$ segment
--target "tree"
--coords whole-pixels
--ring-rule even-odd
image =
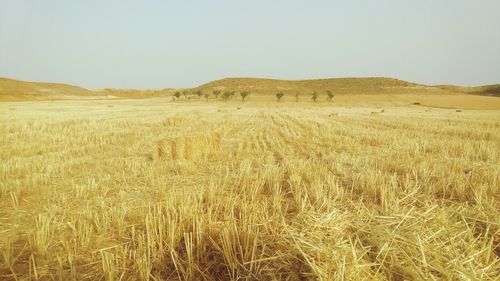
[[[240,95],[242,99],[242,102],[244,102],[246,98],[247,98],[250,93],[249,91],[242,91],[244,92],[240,92]]]
[[[232,99],[234,97],[235,93],[236,92],[232,91],[230,93],[230,98]]]
[[[327,96],[330,102],[331,102],[334,96],[334,94],[329,90],[327,90],[326,93]]]
[[[184,95],[185,99],[189,98],[187,97],[188,95],[188,91],[183,91],[182,94]]]
[[[298,102],[299,100],[299,92],[296,92],[295,95],[295,101]]]
[[[199,90],[194,93],[194,94],[198,96],[198,98],[202,98],[201,97],[203,94],[201,90]]]
[[[212,91],[212,93],[215,97],[215,99],[218,99],[218,97],[221,93],[221,91],[219,90],[216,90]]]
[[[176,91],[173,96],[177,99],[179,99],[181,95],[182,94],[178,91]]]
[[[223,100],[226,101],[230,98],[232,94],[230,94],[232,93],[227,91],[223,93],[222,96]]]
[[[316,91],[314,92],[313,93],[311,99],[315,102],[316,102],[318,97],[318,93]]]
[[[206,100],[207,101],[208,101],[210,94],[209,93],[205,93],[204,96]]]
[[[285,94],[281,91],[280,91],[278,92],[277,92],[275,96],[277,100],[278,103],[284,95]]]

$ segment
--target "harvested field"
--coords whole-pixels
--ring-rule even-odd
[[[165,99],[150,100],[68,101],[0,104],[0,280],[401,280],[497,280],[500,270],[500,114],[498,110],[463,110],[409,106],[344,106],[307,103],[251,104],[195,101],[191,103],[178,103]]]

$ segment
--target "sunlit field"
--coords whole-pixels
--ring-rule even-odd
[[[500,110],[427,108],[424,102],[376,106],[335,103],[314,103],[309,100],[259,103],[231,101],[173,101],[169,98],[141,100],[110,100],[11,102],[0,103],[0,280],[497,280],[500,273]]]

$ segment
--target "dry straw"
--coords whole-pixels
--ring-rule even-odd
[[[436,109],[424,114],[421,108],[389,108],[377,118],[368,114],[381,108],[338,108],[344,117],[338,120],[329,117],[332,107],[279,107],[245,105],[244,111],[217,112],[212,105],[182,106],[170,104],[140,107],[136,101],[124,101],[110,112],[102,112],[102,105],[96,106],[97,115],[81,111],[81,102],[48,105],[27,103],[15,106],[23,110],[9,111],[0,127],[0,180],[0,280],[487,280],[498,280],[500,269],[500,152],[500,119],[497,112]],[[152,162],[141,155],[155,154]]]
[[[220,150],[221,142],[221,135],[218,133],[205,133],[207,134],[192,135],[167,138],[158,142],[157,147],[157,155],[159,159],[166,160],[194,160],[205,159]]]

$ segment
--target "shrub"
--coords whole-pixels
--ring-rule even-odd
[[[277,100],[278,103],[284,95],[285,94],[281,91],[278,91],[275,96]]]
[[[242,91],[244,92],[240,92],[240,95],[242,99],[242,102],[244,102],[246,98],[247,98],[250,93],[249,91]]]
[[[212,93],[214,96],[216,100],[221,93],[221,91],[219,90],[216,90],[212,91]]]
[[[311,97],[311,99],[315,102],[316,102],[318,97],[318,93],[316,91],[314,92],[313,93]]]
[[[222,96],[223,100],[226,101],[232,96],[232,93],[227,91],[223,93]]]
[[[334,96],[334,94],[329,90],[327,90],[326,93],[328,100],[331,102]]]

